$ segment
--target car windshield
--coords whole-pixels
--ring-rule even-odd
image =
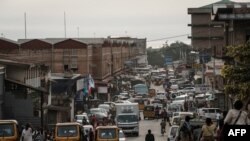
[[[14,136],[14,125],[11,123],[8,123],[4,124],[0,124],[0,136],[3,137],[3,136],[6,137],[10,136]]]
[[[60,137],[72,137],[77,136],[77,126],[73,125],[68,125],[66,126],[58,126],[58,127],[57,131],[58,129],[57,136]]]
[[[137,122],[138,119],[136,115],[119,115],[117,119],[118,122]]]
[[[115,139],[116,137],[116,133],[115,135],[116,131],[115,129],[100,129],[98,133],[100,133],[98,135],[100,139]]]
[[[178,130],[178,127],[172,127],[170,134],[171,136],[175,136]]]

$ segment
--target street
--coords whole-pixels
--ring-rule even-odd
[[[148,129],[152,129],[151,130],[155,137],[155,141],[167,141],[167,135],[169,127],[169,126],[167,123],[166,129],[166,133],[162,137],[160,130],[160,120],[161,122],[160,118],[159,120],[154,119],[156,120],[150,120],[146,119],[145,121],[142,117],[142,120],[140,122],[140,133],[139,137],[129,136],[131,135],[126,136],[126,139],[129,141],[145,141],[145,137],[148,131]],[[141,114],[142,116],[142,113]]]
[[[151,129],[152,133],[155,137],[155,141],[167,141],[167,135],[169,127],[168,123],[166,127],[166,132],[163,137],[161,134],[160,125],[161,119],[158,120],[154,119],[155,120],[149,119],[151,120],[146,119],[144,120],[142,111],[141,110],[141,114],[142,120],[140,122],[140,132],[139,137],[132,136],[128,135],[126,135],[126,139],[129,141],[145,141],[145,137],[148,131],[148,129]],[[163,85],[157,86],[151,84],[151,88],[154,88],[159,91],[164,91],[163,87],[161,86]]]

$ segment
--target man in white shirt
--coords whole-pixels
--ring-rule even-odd
[[[219,122],[221,118],[221,114],[218,112],[217,111],[216,116],[217,126],[216,124],[217,128],[219,126]]]
[[[246,112],[244,111],[242,111],[243,105],[242,101],[238,100],[234,103],[234,109],[230,109],[224,120],[224,123],[226,123],[230,125],[249,125],[250,121],[248,117]]]

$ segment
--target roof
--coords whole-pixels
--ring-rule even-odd
[[[0,37],[0,40],[4,40],[4,41],[13,43],[14,44],[18,44],[18,42],[13,40],[8,39],[6,38]]]
[[[13,123],[17,124],[19,123],[15,120],[0,120],[0,124],[3,123]]]
[[[95,129],[115,129],[113,128],[117,129],[119,127],[115,126],[99,126]]]
[[[78,77],[66,78],[62,78],[62,77],[57,79],[53,79],[51,86],[52,86],[52,93],[58,94],[66,92],[72,88],[75,84],[77,80],[84,78],[85,77],[79,76]]]
[[[16,60],[4,59],[0,59],[0,64],[7,65],[21,66],[25,66],[29,67],[34,66],[37,64],[41,64],[39,63],[34,63],[36,62],[32,63],[31,60],[27,61],[29,60],[25,61],[21,61],[23,62]]]
[[[213,5],[216,4],[234,4],[235,2],[228,0],[223,0],[210,4],[200,7],[201,8],[213,8]]]
[[[44,39],[18,39],[17,43],[18,42],[20,44],[21,44],[34,40],[39,40],[50,44],[52,43]]]
[[[53,44],[57,43],[70,39],[86,44],[103,44],[103,43],[105,39],[103,38],[45,38],[45,40]]]
[[[64,123],[57,123],[56,126],[62,126],[73,125],[77,125],[81,126],[81,124],[76,122],[66,122]]]

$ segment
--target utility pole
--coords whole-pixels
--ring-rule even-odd
[[[216,52],[216,46],[213,46],[213,93],[214,95],[216,84],[216,78],[215,65],[215,58],[216,54],[215,56]]]
[[[25,39],[27,39],[27,34],[26,21],[26,11],[24,14],[24,18],[25,30]]]

